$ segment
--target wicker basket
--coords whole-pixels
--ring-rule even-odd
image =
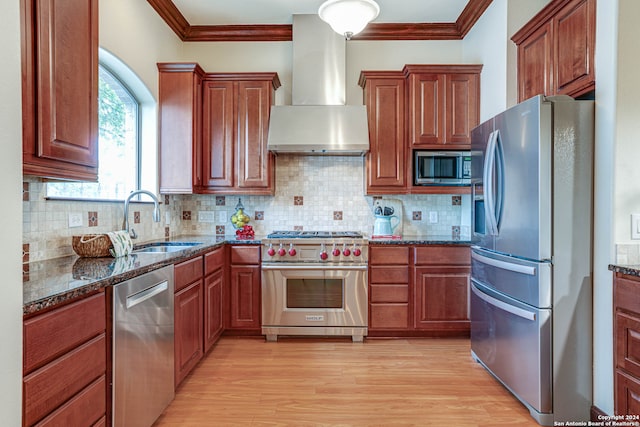
[[[72,246],[77,255],[84,257],[104,257],[111,256],[110,249],[112,245],[110,238],[105,234],[87,234],[85,235],[72,237]]]

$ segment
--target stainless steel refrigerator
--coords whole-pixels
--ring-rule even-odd
[[[472,356],[525,405],[538,423],[548,425],[562,421],[588,421],[592,399],[592,215],[594,128],[594,101],[575,101],[567,96],[551,97],[536,96],[515,106],[476,127],[472,133],[472,274],[470,302]]]

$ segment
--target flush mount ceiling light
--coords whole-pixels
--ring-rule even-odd
[[[374,20],[378,15],[380,10],[378,4],[372,0],[326,0],[320,7],[318,11],[320,18],[329,24],[336,33],[344,35],[347,40],[362,31],[370,21]]]

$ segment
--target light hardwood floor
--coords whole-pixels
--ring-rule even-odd
[[[274,343],[255,338],[223,337],[178,389],[175,399],[154,426],[451,426],[455,427],[492,426],[539,426],[530,417],[527,410],[477,363],[471,359],[469,339],[414,339],[368,340],[364,343],[354,343],[346,339],[311,339],[287,338]]]

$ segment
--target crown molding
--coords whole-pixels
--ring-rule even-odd
[[[175,5],[172,0],[146,0],[177,35],[183,41],[292,41],[292,28],[291,24],[267,25],[203,25],[191,26]],[[469,0],[468,4],[461,13],[455,23],[370,23],[364,31],[353,38],[353,40],[369,40],[373,41],[392,40],[462,40],[493,0]]]

